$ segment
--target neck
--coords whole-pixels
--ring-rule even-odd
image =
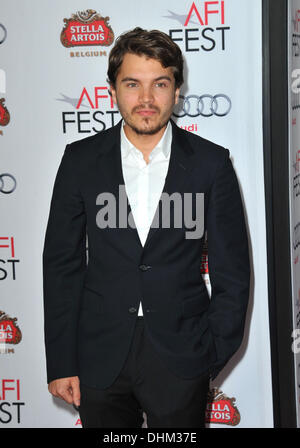
[[[134,131],[131,127],[126,124],[124,126],[124,131],[126,136],[131,143],[145,155],[148,156],[150,153],[158,143],[162,137],[164,133],[167,126],[166,125],[156,133],[152,135],[144,134],[139,134]]]

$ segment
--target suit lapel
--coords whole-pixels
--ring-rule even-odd
[[[102,178],[105,179],[105,183],[107,187],[107,191],[113,194],[116,199],[116,206],[117,210],[116,217],[118,223],[119,221],[120,200],[122,200],[122,205],[124,212],[124,220],[126,214],[126,222],[129,214],[133,216],[128,198],[125,191],[125,183],[123,175],[121,154],[120,141],[120,136],[122,120],[112,129],[111,128],[112,134],[109,139],[109,144],[107,145],[107,149],[104,155],[99,158],[99,167],[97,167],[97,171]],[[135,223],[134,226],[127,226],[133,236],[140,246],[142,249],[142,247]],[[123,197],[119,198],[120,190],[121,185]]]
[[[172,140],[171,151],[168,170],[167,173],[164,186],[162,192],[171,195],[176,192],[180,192],[186,182],[190,177],[191,172],[194,166],[193,161],[193,157],[194,151],[178,126],[171,120],[172,128]],[[160,228],[151,225],[156,222],[157,215],[159,212],[159,206],[157,206],[154,218],[150,227],[144,247],[148,246],[150,241],[155,233]]]
[[[193,168],[193,156],[194,151],[182,132],[171,119],[172,129],[172,141],[169,165],[162,193],[170,195],[175,192],[179,192],[183,187],[185,182],[190,178],[190,174]],[[107,191],[111,192],[117,200],[117,211],[119,208],[119,186],[125,186],[125,182],[123,176],[120,143],[120,134],[122,120],[112,130],[112,134],[108,141],[114,143],[110,145],[108,143],[106,152],[100,158],[99,166],[96,170],[103,179],[104,177],[107,187]],[[148,246],[151,239],[159,227],[151,226],[144,247]],[[127,226],[142,249],[142,245],[136,227]],[[125,197],[127,205],[127,215],[132,211],[126,194],[125,192]],[[152,223],[154,223],[160,207],[158,205]],[[116,215],[119,217],[118,210]]]

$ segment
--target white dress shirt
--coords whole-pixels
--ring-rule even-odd
[[[123,129],[124,121],[121,127],[121,155],[123,176],[125,184],[125,189],[131,209],[137,231],[142,245],[144,246],[164,185],[168,169],[171,149],[172,135],[172,129],[170,121],[162,137],[149,156],[149,163],[147,164],[141,151],[136,148],[127,138]],[[142,305],[140,301],[138,315],[143,315]]]

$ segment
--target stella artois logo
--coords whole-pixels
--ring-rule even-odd
[[[12,318],[10,317],[2,311],[0,311],[0,344],[17,344],[21,341],[22,337],[22,336],[21,332],[19,328],[16,324],[17,318]]]
[[[206,238],[204,241],[202,253],[201,264],[200,270],[201,268],[201,274],[207,274],[209,273],[208,268],[208,243]]]
[[[231,398],[227,397],[224,393],[217,388],[213,388],[208,395],[208,399],[206,411],[206,422],[208,423],[227,424],[225,425],[235,426],[239,424],[240,420],[240,414],[235,404],[235,398]]]
[[[114,39],[114,34],[109,24],[108,24],[110,17],[103,17],[94,10],[88,9],[89,10],[78,12],[72,15],[70,19],[64,19],[65,24],[60,37],[62,44],[67,48],[71,47],[94,46],[98,45],[103,46],[107,46],[111,45]]]
[[[0,98],[0,126],[5,126],[9,123],[10,119],[10,115],[5,105],[5,100],[4,98]]]

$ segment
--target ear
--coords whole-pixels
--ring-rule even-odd
[[[111,84],[110,83],[109,90],[109,91],[113,100],[114,104],[118,105],[117,104],[117,100],[116,91],[115,87]]]
[[[177,104],[179,100],[180,88],[176,88],[175,93],[175,104]]]

